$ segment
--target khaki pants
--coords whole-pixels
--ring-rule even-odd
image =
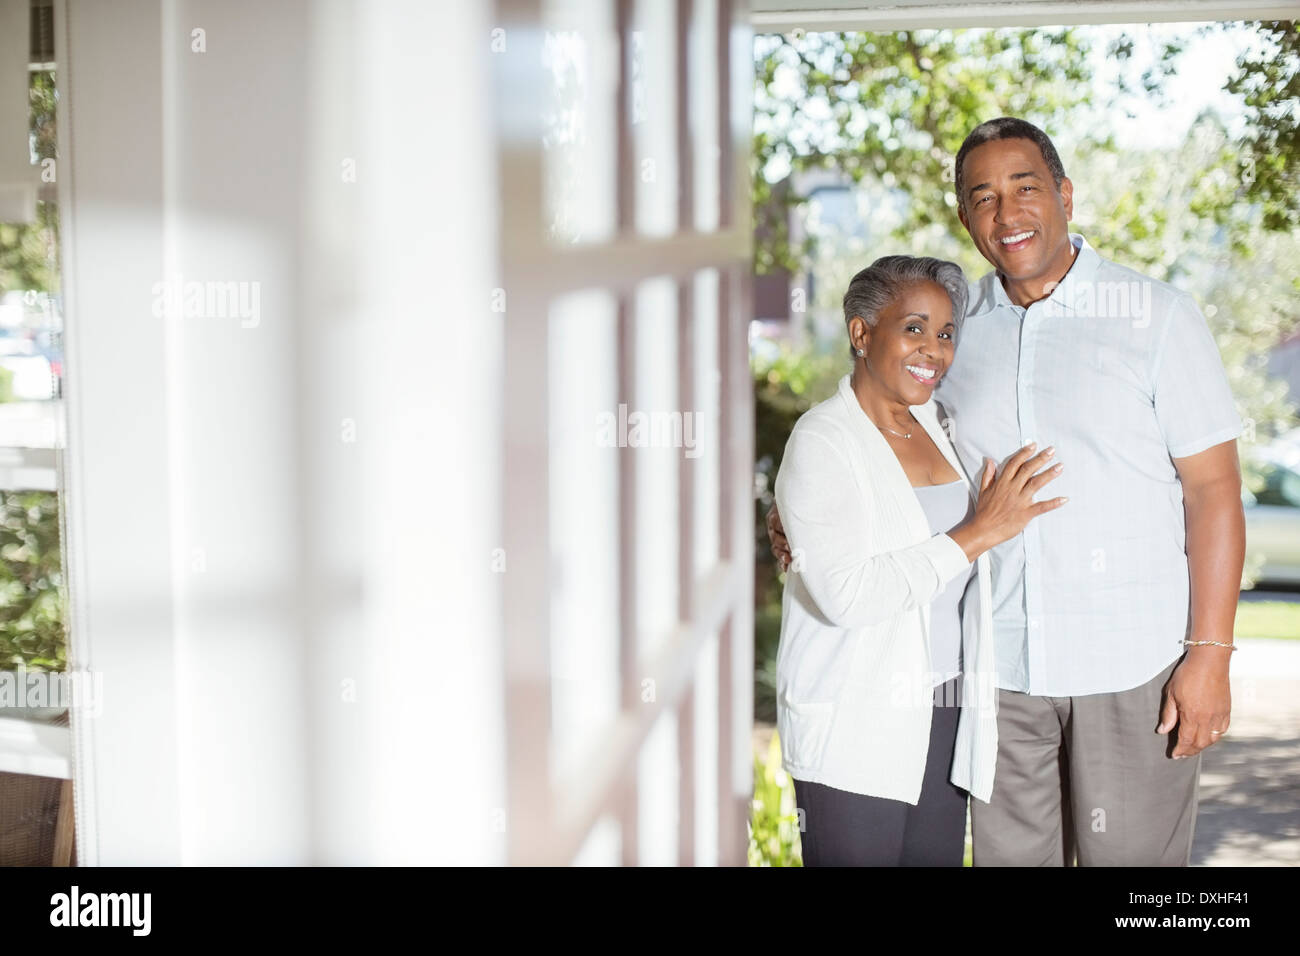
[[[1062,866],[1077,863],[1082,866],[1185,866],[1189,863],[1196,811],[1200,756],[1176,760],[1170,757],[1177,730],[1163,736],[1156,733],[1164,687],[1177,664],[1177,660],[1144,685],[1123,692],[1059,698],[999,690],[999,751],[991,802],[971,798],[973,861],[975,866]]]

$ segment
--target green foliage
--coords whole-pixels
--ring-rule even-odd
[[[37,71],[30,74],[29,90],[30,116],[30,128],[34,151],[38,159],[54,158],[56,154],[56,116],[57,94],[54,71]]]
[[[57,254],[58,238],[58,215],[53,203],[37,202],[37,219],[31,223],[0,223],[0,292],[34,290],[54,293],[58,288]],[[31,74],[29,90],[30,111],[30,132],[35,156],[39,160],[56,158],[55,115],[57,100],[53,71],[39,71]]]
[[[789,776],[782,767],[779,737],[774,731],[765,759],[758,754],[754,755],[754,774],[755,786],[749,827],[748,861],[750,866],[802,866],[801,849],[798,840],[800,829],[793,784]]]
[[[1246,423],[1241,452],[1250,476],[1252,446],[1290,428],[1295,422],[1295,408],[1286,398],[1286,384],[1268,374],[1265,364],[1267,351],[1300,328],[1300,284],[1293,264],[1300,258],[1300,238],[1295,231],[1279,232],[1263,229],[1259,207],[1243,201],[1236,173],[1236,149],[1219,120],[1204,115],[1193,125],[1181,150],[1131,150],[1122,157],[1103,153],[1079,159],[1072,177],[1076,184],[1075,226],[1109,258],[1190,291],[1197,300],[1216,339],[1240,411]]]
[[[1262,227],[1271,230],[1293,230],[1300,226],[1300,107],[1300,33],[1294,21],[1257,21],[1252,24],[1261,40],[1260,49],[1243,55],[1238,60],[1238,73],[1225,85],[1227,90],[1242,97],[1251,130],[1244,139],[1239,168],[1247,197],[1262,208]]]
[[[1018,115],[1049,128],[1061,125],[1070,111],[1090,101],[1091,78],[1087,63],[1088,44],[1077,29],[1056,30],[901,31],[885,34],[810,34],[796,38],[768,34],[756,38],[755,136],[752,175],[756,224],[755,269],[760,275],[780,268],[794,272],[812,249],[808,242],[792,242],[788,226],[791,216],[807,199],[784,187],[794,172],[825,168],[841,171],[859,182],[875,179],[912,197],[907,219],[894,230],[895,239],[930,229],[960,234],[952,185],[954,155],[968,132],[980,122],[1001,115]]]
[[[6,292],[32,290],[51,291],[57,287],[57,273],[53,266],[55,252],[53,246],[57,241],[57,213],[46,203],[38,201],[36,222],[28,223],[0,223],[0,296]]]
[[[21,665],[30,671],[63,671],[66,665],[66,648],[61,590],[62,580],[58,502],[56,494],[40,491],[0,491],[0,669],[13,669]]]
[[[1235,638],[1268,638],[1300,640],[1300,604],[1280,601],[1263,602],[1242,602],[1238,608],[1234,631]]]

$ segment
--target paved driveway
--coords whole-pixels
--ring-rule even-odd
[[[1233,715],[1229,734],[1202,756],[1200,802],[1191,863],[1198,866],[1300,866],[1300,641],[1241,639],[1232,664]]]

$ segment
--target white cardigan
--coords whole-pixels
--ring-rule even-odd
[[[793,777],[852,792],[918,803],[926,763],[933,704],[929,627],[930,602],[971,565],[961,547],[946,534],[931,535],[928,521],[895,453],[859,405],[846,374],[834,395],[800,417],[788,441],[775,486],[776,502],[794,559],[786,580],[777,668],[777,712],[784,767]],[[988,553],[977,558],[979,610],[962,630],[964,692],[950,780],[987,803],[991,795],[997,751],[996,692]],[[934,399],[910,409],[973,494],[977,493],[939,422]]]

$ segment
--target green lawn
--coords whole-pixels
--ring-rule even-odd
[[[1300,603],[1276,602],[1240,602],[1238,608],[1234,635],[1238,638],[1269,638],[1300,639]]]

